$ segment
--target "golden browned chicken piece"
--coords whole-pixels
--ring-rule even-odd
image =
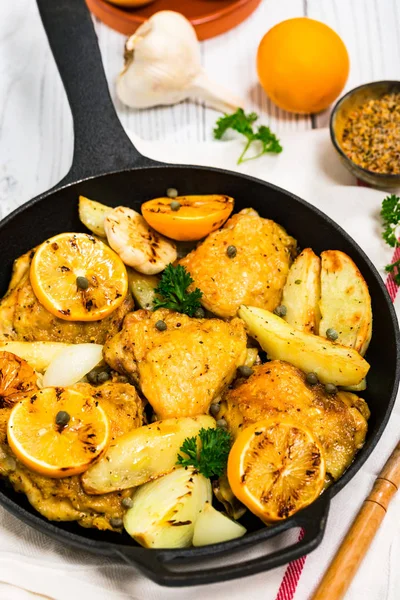
[[[93,342],[103,344],[108,336],[118,332],[125,316],[134,306],[133,300],[130,293],[120,307],[110,315],[100,321],[90,322],[75,322],[62,320],[48,312],[37,300],[30,283],[29,270],[33,251],[25,254],[15,261],[9,289],[0,303],[0,341],[12,340],[31,341],[47,341],[77,343]]]
[[[130,494],[130,490],[95,496],[89,496],[84,492],[80,482],[80,475],[58,479],[48,478],[32,471],[19,462],[12,453],[6,441],[6,431],[10,408],[1,408],[0,413],[0,475],[7,477],[16,491],[25,493],[33,507],[49,520],[64,521],[77,521],[80,525],[104,530],[109,529],[121,530],[122,526],[121,519],[125,511],[121,503],[124,497]],[[96,388],[86,384],[77,384],[75,388],[94,396],[104,409],[110,419],[112,439],[117,437],[143,424],[143,405],[133,386],[129,384],[108,382]]]
[[[164,309],[153,312],[140,310],[127,316],[121,332],[108,340],[104,348],[104,356],[106,361],[112,368],[133,378],[139,385],[143,393],[154,409],[159,419],[199,415],[207,412],[210,404],[234,378],[238,366],[242,365],[246,357],[246,335],[243,323],[240,319],[233,319],[230,323],[217,319],[196,319]],[[156,326],[157,321],[163,321],[167,327],[165,331],[160,331]]]
[[[223,228],[210,234],[199,246],[179,262],[190,272],[194,282],[193,287],[197,287],[204,293],[201,301],[203,306],[218,316],[225,318],[235,316],[240,305],[245,304],[273,310],[279,305],[290,264],[296,248],[296,241],[286,233],[284,229],[271,220],[262,218],[254,211],[244,210],[229,219]]]
[[[339,392],[332,396],[325,392],[324,386],[320,384],[313,386],[307,385],[304,373],[288,363],[281,361],[272,361],[254,368],[254,374],[247,379],[239,381],[236,387],[225,394],[223,406],[225,419],[234,436],[244,427],[255,422],[275,416],[287,416],[291,419],[309,427],[318,437],[325,451],[327,478],[326,484],[340,477],[353,460],[356,453],[363,445],[367,431],[367,422],[370,412],[365,401],[348,392]]]

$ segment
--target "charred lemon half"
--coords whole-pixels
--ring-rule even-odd
[[[228,461],[228,477],[233,493],[244,505],[266,523],[276,522],[289,517],[315,500],[322,491],[325,477],[325,461],[321,445],[311,431],[288,420],[276,420],[261,421],[243,430],[237,438],[231,450]]]

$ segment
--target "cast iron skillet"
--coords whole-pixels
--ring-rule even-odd
[[[175,550],[148,550],[137,546],[127,535],[84,529],[74,524],[49,522],[31,508],[24,495],[15,493],[3,482],[0,489],[0,503],[20,519],[57,540],[87,551],[110,557],[118,557],[139,567],[149,578],[162,585],[179,586],[210,583],[241,577],[274,568],[310,552],[318,546],[323,536],[331,498],[352,479],[375,447],[387,423],[394,403],[399,381],[399,333],[395,312],[379,275],[365,254],[341,228],[317,209],[283,189],[253,178],[218,169],[161,164],[143,157],[131,144],[116,115],[109,94],[94,30],[83,0],[38,0],[42,20],[67,93],[73,115],[75,136],[74,158],[71,170],[59,185],[16,210],[0,223],[0,292],[4,293],[9,281],[13,259],[44,240],[60,232],[84,230],[78,218],[77,202],[79,193],[112,206],[129,205],[138,210],[142,202],[153,197],[164,195],[167,188],[175,187],[183,194],[220,193],[232,196],[236,199],[236,211],[252,205],[262,216],[274,219],[296,237],[301,247],[311,247],[318,253],[326,249],[340,249],[352,257],[365,277],[371,293],[374,317],[374,333],[367,357],[371,365],[367,391],[364,395],[372,411],[366,444],[344,476],[309,507],[280,524],[267,528],[249,514],[246,523],[249,532],[241,539],[202,548]],[[301,541],[272,553],[245,560],[246,549],[293,527],[303,527],[306,533]],[[241,556],[232,557],[229,565],[211,568],[202,566],[201,559],[223,556],[241,550]],[[183,570],[176,568],[177,563],[184,564]],[[190,561],[197,563],[188,567]]]

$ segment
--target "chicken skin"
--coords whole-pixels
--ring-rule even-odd
[[[237,386],[225,394],[223,406],[225,409],[223,414],[233,435],[236,436],[242,428],[261,420],[278,416],[287,417],[308,427],[319,439],[325,452],[327,478],[326,483],[337,480],[351,463],[356,453],[363,445],[367,431],[367,421],[370,413],[366,402],[351,393],[341,391],[334,395],[327,394],[323,385],[308,386],[304,373],[288,363],[275,360],[254,368],[254,373],[246,380],[239,380]]]
[[[16,491],[25,493],[33,507],[47,519],[58,521],[77,521],[81,526],[102,529],[122,529],[117,520],[122,518],[124,511],[121,501],[131,491],[116,492],[95,496],[86,494],[81,485],[81,479],[79,475],[57,479],[50,478],[39,474],[27,468],[14,457],[7,443],[6,434],[8,418],[11,408],[0,408],[0,475],[7,477]],[[74,388],[84,393],[94,396],[104,409],[110,421],[112,440],[143,424],[143,404],[132,384],[109,382],[95,388],[87,384],[77,384]]]
[[[0,341],[18,340],[23,341],[47,341],[71,343],[83,343],[90,342],[103,344],[108,336],[117,333],[127,312],[133,309],[134,303],[130,293],[122,304],[112,313],[101,321],[87,322],[75,322],[62,320],[48,312],[38,301],[33,291],[29,277],[29,271],[33,250],[15,261],[12,277],[8,291],[0,303]]]
[[[122,331],[108,340],[104,348],[104,358],[113,369],[134,379],[160,419],[175,417],[193,416],[206,413],[211,403],[234,378],[237,367],[243,364],[246,357],[246,335],[243,322],[239,319],[233,319],[230,323],[217,319],[197,319],[163,309],[153,312],[142,310],[129,314],[125,319]],[[156,326],[157,321],[162,321],[167,325],[166,330],[160,331]]]
[[[296,247],[296,241],[286,233],[284,229],[273,221],[262,218],[254,211],[244,210],[231,217],[223,228],[210,234],[199,246],[180,261],[191,275],[194,281],[193,287],[199,288],[203,294],[201,301],[203,306],[219,317],[226,318],[235,316],[241,304],[246,304],[272,310],[280,303],[283,288]]]

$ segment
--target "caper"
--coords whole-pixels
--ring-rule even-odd
[[[76,279],[76,283],[77,287],[83,290],[87,290],[89,286],[89,282],[87,278],[83,276],[78,276]]]
[[[114,517],[110,519],[110,525],[114,528],[121,528],[123,525],[123,520],[120,518],[114,518]]]
[[[130,509],[128,508],[132,508],[133,504],[133,500],[129,497],[125,497],[121,502],[121,505],[125,508]]]
[[[166,193],[169,198],[176,198],[178,195],[178,190],[174,188],[168,188]]]
[[[174,200],[170,203],[170,207],[172,211],[179,211],[179,210],[181,207],[181,203],[178,201]]]
[[[313,386],[318,384],[319,382],[317,375],[315,373],[311,372],[306,375],[306,380],[308,384]]]
[[[64,411],[59,411],[56,416],[55,421],[57,426],[61,427],[65,427],[69,422],[70,420],[70,416],[68,412]]]
[[[98,373],[97,378],[97,382],[99,383],[103,383],[109,380],[111,377],[110,373],[107,371],[102,371]]]
[[[210,412],[213,417],[216,417],[219,412],[220,408],[220,404],[218,403],[212,403],[210,407]]]
[[[326,393],[332,395],[337,393],[337,387],[333,384],[329,383],[325,385],[325,389]]]
[[[227,248],[226,252],[228,257],[230,258],[234,258],[237,254],[237,248],[233,245],[229,245]]]
[[[296,286],[297,285],[301,284],[302,280],[298,279],[296,280],[295,281]]]
[[[194,314],[194,317],[197,318],[204,318],[205,316],[205,312],[203,308],[199,307],[200,308],[197,308]]]
[[[326,331],[326,336],[329,340],[334,341],[335,341],[338,339],[339,335],[337,331],[333,328],[328,328]]]
[[[155,325],[156,329],[158,329],[160,331],[165,331],[167,328],[167,324],[162,320],[158,320]]]
[[[99,372],[97,369],[93,369],[86,376],[89,383],[93,384],[97,384],[98,382],[98,378]]]
[[[237,370],[239,375],[247,378],[251,376],[253,374],[254,370],[250,367],[245,365],[240,365]]]
[[[280,317],[284,317],[287,313],[287,309],[285,305],[280,305],[276,307],[274,311],[275,314]]]
[[[227,428],[227,421],[223,418],[219,419],[216,422],[217,427],[222,428]]]

